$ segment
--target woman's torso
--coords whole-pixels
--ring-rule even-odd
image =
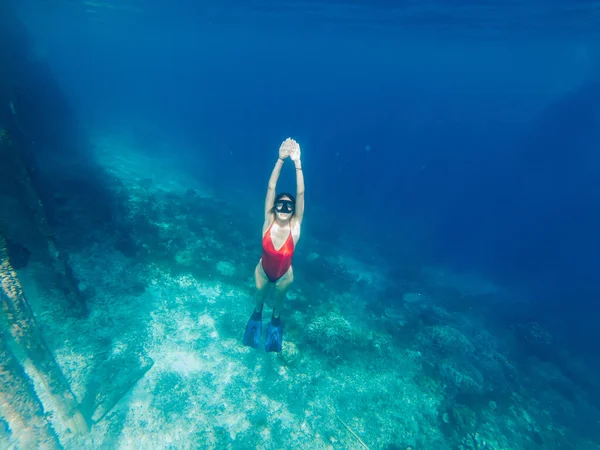
[[[280,226],[274,219],[269,222],[267,221],[263,227],[263,239],[268,231],[275,250],[282,249],[291,233],[294,245],[295,246],[300,236],[300,225],[292,218],[291,222]]]

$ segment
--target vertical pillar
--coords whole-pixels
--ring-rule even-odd
[[[4,320],[7,324],[7,329],[4,335],[12,345],[12,352],[21,365],[26,368],[28,373],[41,383],[50,399],[51,404],[56,410],[65,426],[73,432],[82,432],[88,430],[88,426],[79,409],[76,399],[69,386],[63,374],[42,337],[16,274],[9,262],[5,239],[0,234],[0,314],[4,315]]]
[[[1,164],[10,164],[13,170],[10,175],[18,185],[18,191],[19,201],[28,209],[32,216],[32,220],[40,234],[45,240],[47,247],[47,253],[50,259],[53,271],[69,305],[69,310],[74,312],[79,318],[88,315],[85,299],[79,290],[66,254],[57,247],[52,229],[49,225],[44,206],[39,196],[26,166],[18,149],[4,130],[0,130],[0,154],[2,158]]]
[[[43,407],[36,394],[32,383],[7,345],[4,335],[0,335],[0,416],[3,420],[0,424],[0,448],[41,448],[52,450],[62,448],[55,433],[44,414]]]

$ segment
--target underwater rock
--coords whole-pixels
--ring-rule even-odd
[[[187,200],[189,200],[195,198],[198,194],[198,192],[193,188],[188,188],[184,194],[184,198]]]
[[[384,313],[385,317],[389,318],[397,324],[401,326],[402,326],[406,325],[407,321],[404,312],[401,311],[393,308],[388,308],[383,311],[385,312]]]
[[[470,340],[455,327],[448,325],[435,325],[424,328],[418,337],[419,342],[425,347],[437,354],[442,355],[447,357],[451,355],[460,356],[469,355],[474,353],[474,347]]]
[[[420,293],[412,292],[407,292],[403,294],[403,301],[406,303],[411,304],[420,302],[424,300],[425,296]]]
[[[295,366],[300,360],[300,353],[298,348],[296,344],[292,342],[288,341],[283,341],[282,351],[280,354],[281,359],[282,359],[286,366]]]
[[[189,250],[181,250],[175,255],[175,259],[178,265],[180,265],[184,267],[190,267],[194,265],[194,258],[192,252]]]
[[[546,330],[537,322],[532,322],[530,328],[530,336],[535,343],[542,344],[552,344],[553,339],[551,334]]]
[[[459,450],[475,450],[492,449],[496,446],[491,445],[486,439],[479,434],[480,433],[474,432],[476,433],[470,433],[463,438],[458,447]]]
[[[430,310],[430,304],[426,295],[416,292],[405,292],[402,297],[403,302],[403,307],[409,315],[414,316],[420,316],[424,314]]]
[[[461,434],[468,433],[474,430],[477,424],[477,416],[474,411],[465,405],[457,403],[451,407],[449,412],[448,423],[452,425],[456,431]]]
[[[482,374],[473,367],[462,367],[460,370],[446,361],[438,366],[441,379],[458,394],[473,395],[481,395],[484,391],[484,382]]]
[[[235,267],[232,263],[225,261],[219,261],[217,264],[217,270],[221,275],[226,276],[234,276],[236,272],[236,268]]]
[[[310,262],[317,260],[320,256],[318,253],[314,252],[311,252],[307,257],[307,261]]]
[[[358,330],[352,327],[351,323],[340,314],[339,310],[329,312],[327,315],[316,317],[306,328],[306,335],[313,344],[327,355],[332,356],[338,356],[344,351],[352,349],[358,338],[359,334]]]

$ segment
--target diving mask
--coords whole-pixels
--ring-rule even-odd
[[[274,206],[276,211],[282,213],[293,213],[294,209],[294,204],[292,201],[288,200],[280,200],[276,202]]]

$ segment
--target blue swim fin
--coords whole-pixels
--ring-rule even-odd
[[[259,342],[261,337],[262,329],[262,311],[255,312],[252,315],[247,324],[244,335],[243,340],[243,344],[254,348],[258,348]]]
[[[267,331],[265,341],[265,350],[268,352],[281,352],[282,348],[282,344],[283,332],[281,322],[279,317],[277,318],[273,317],[267,328]]]

